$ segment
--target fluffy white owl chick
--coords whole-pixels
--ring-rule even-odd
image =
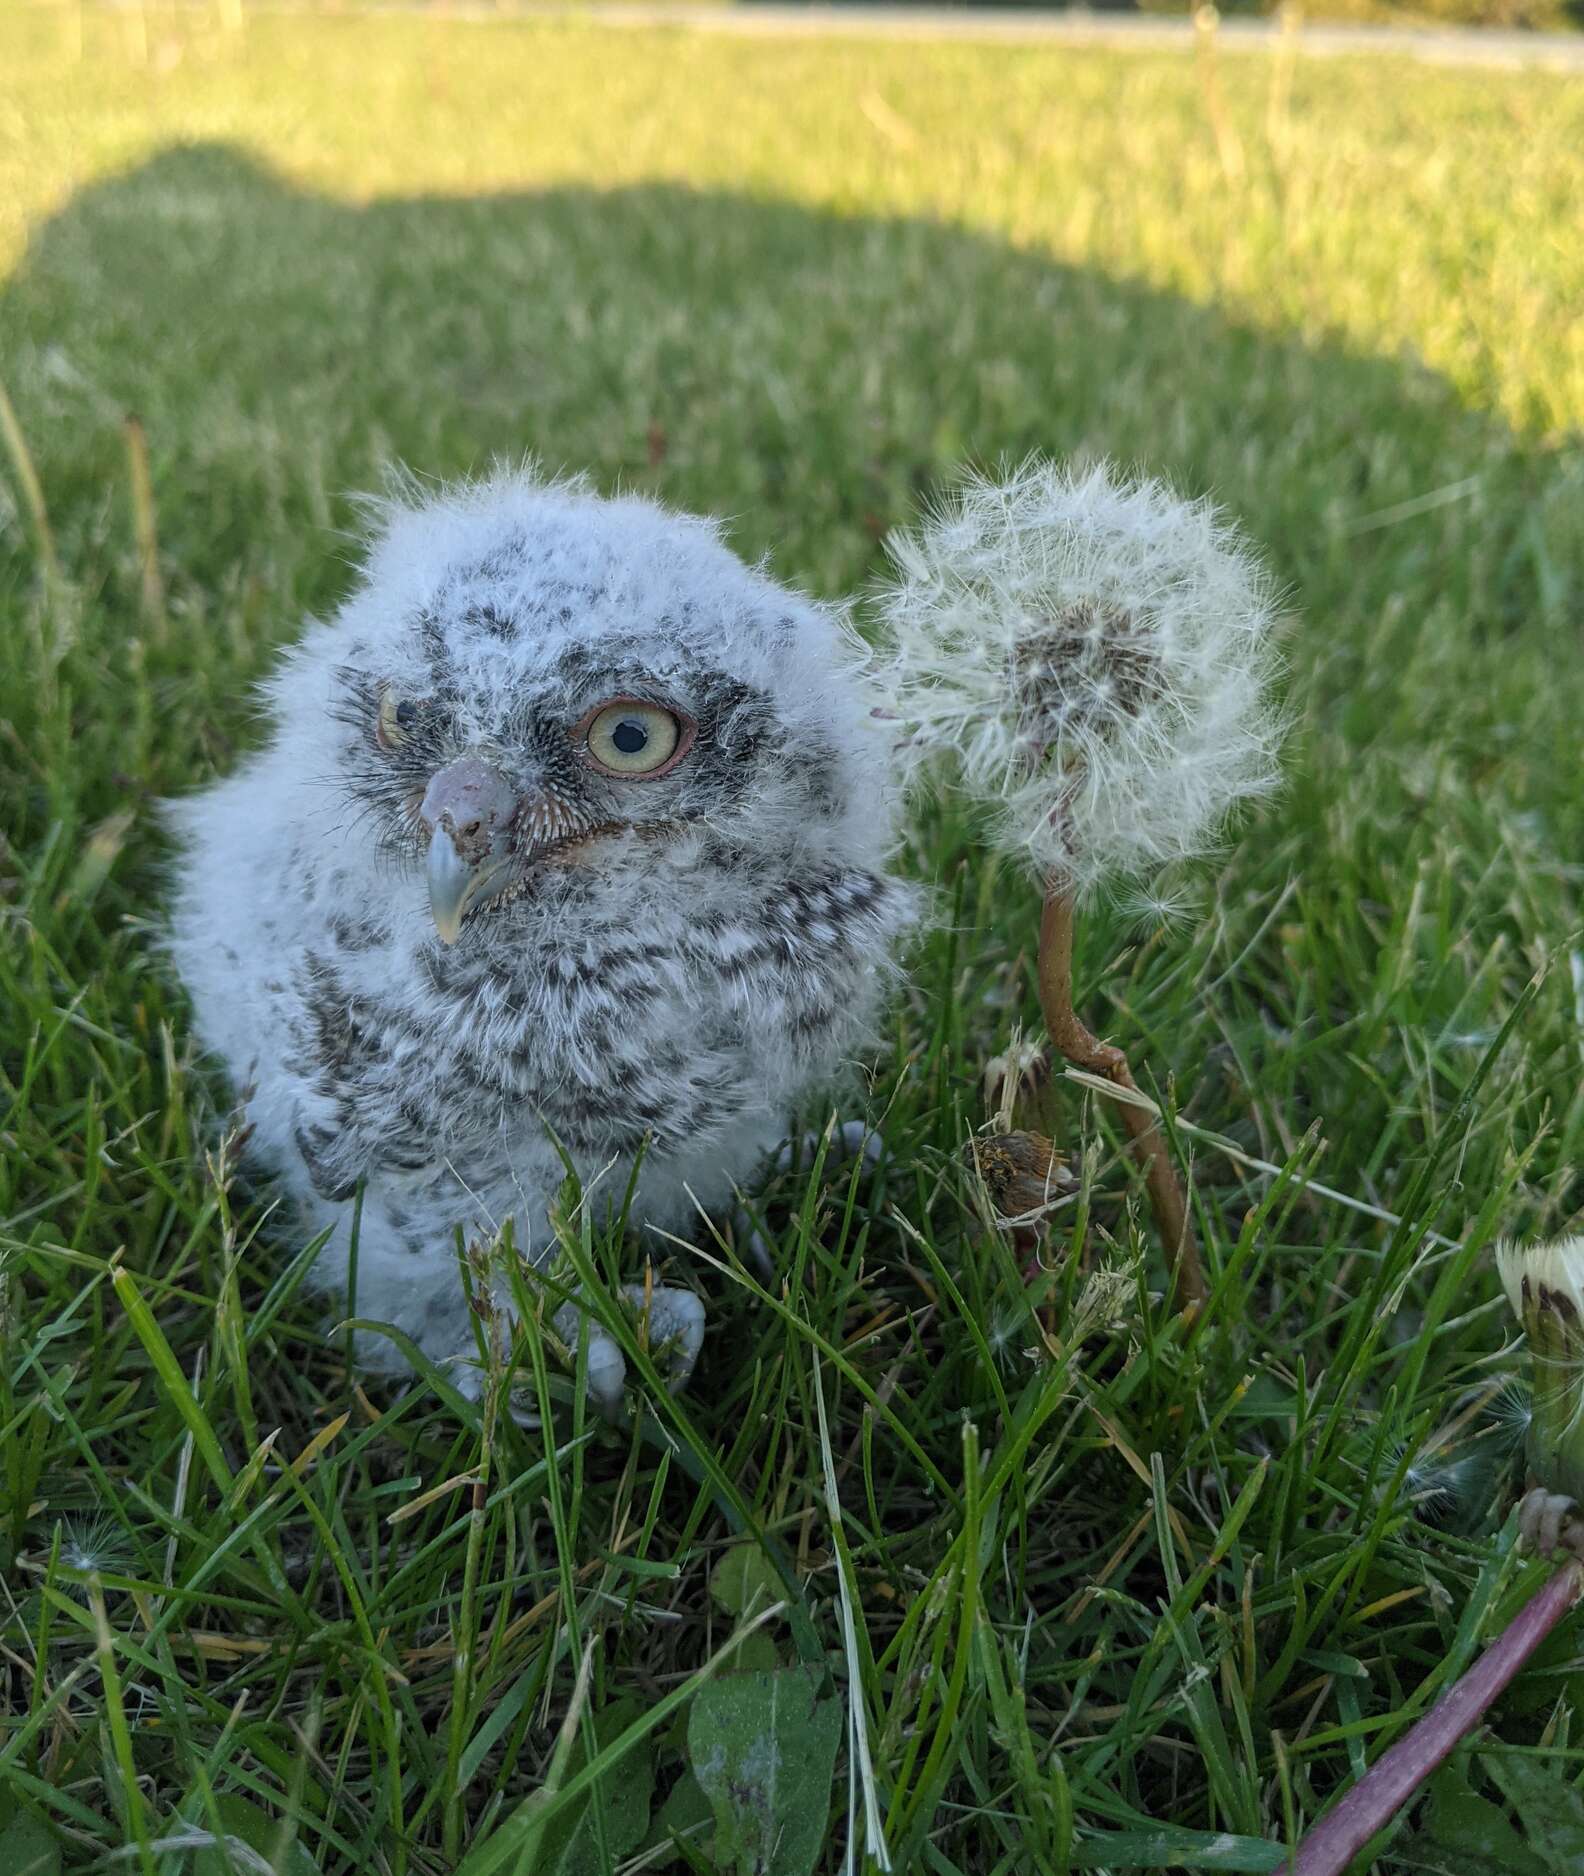
[[[313,625],[265,687],[274,735],[236,774],[174,808],[182,844],[171,944],[205,1044],[244,1094],[254,1159],[280,1179],[310,1231],[329,1230],[319,1281],[344,1286],[353,1195],[363,1181],[357,1312],[400,1327],[434,1360],[476,1356],[455,1254],[456,1231],[489,1242],[510,1217],[518,1248],[542,1259],[553,1245],[546,1210],[565,1178],[558,1141],[598,1201],[619,1208],[638,1167],[631,1218],[682,1233],[752,1180],[785,1133],[789,1115],[863,1047],[915,902],[887,873],[895,818],[886,733],[874,722],[862,647],[838,618],[737,560],[711,522],[517,472],[384,511],[358,589],[330,623]],[[703,1308],[688,1291],[658,1291],[649,1329],[684,1378],[702,1338]],[[620,1352],[591,1339],[591,1383],[607,1405],[621,1390]],[[368,1358],[399,1368],[391,1342],[363,1336]]]

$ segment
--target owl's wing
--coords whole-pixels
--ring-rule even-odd
[[[321,1197],[338,1203],[352,1196],[360,1179],[376,1173],[418,1173],[433,1167],[445,1151],[439,1142],[435,1103],[427,1097],[429,1061],[418,1036],[398,1005],[354,993],[328,956],[310,951],[295,974],[291,1045],[282,1066],[293,1081],[291,1137],[310,1184]]]
[[[884,875],[851,867],[810,871],[779,891],[750,916],[701,920],[695,942],[717,975],[725,1001],[746,1016],[761,1045],[777,1042],[800,1076],[811,1078],[828,1071],[861,1042],[896,971],[896,941],[918,922],[921,906],[917,889]]]

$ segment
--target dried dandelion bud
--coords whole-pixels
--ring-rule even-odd
[[[1502,1243],[1496,1249],[1497,1268],[1509,1301],[1524,1330],[1532,1361],[1532,1395],[1526,1454],[1534,1478],[1549,1491],[1584,1501],[1584,1236],[1531,1247]]]
[[[1049,1053],[1045,1046],[1031,1042],[1016,1034],[1007,1049],[987,1063],[983,1077],[984,1104],[1000,1134],[1012,1131],[1012,1119],[1019,1105],[1034,1101],[1049,1086],[1051,1075]]]
[[[1123,478],[1104,465],[1081,473],[1035,459],[1002,482],[973,478],[912,533],[889,541],[895,572],[877,601],[891,657],[891,708],[908,728],[902,758],[915,777],[941,774],[988,810],[994,844],[1023,860],[1038,878],[1083,893],[1109,879],[1145,876],[1205,850],[1234,804],[1274,786],[1280,723],[1272,705],[1274,590],[1252,550],[1208,502],[1183,500],[1160,481]]]
[[[977,1138],[971,1142],[972,1161],[999,1218],[1008,1224],[1027,1225],[1038,1223],[1057,1201],[1075,1189],[1076,1182],[1065,1159],[1057,1153],[1051,1141],[1040,1133],[1018,1131]]]

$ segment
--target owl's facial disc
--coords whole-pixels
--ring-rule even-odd
[[[436,933],[446,946],[456,943],[470,914],[521,896],[541,865],[560,862],[589,841],[636,824],[622,800],[628,785],[658,781],[678,768],[693,748],[699,727],[687,713],[642,696],[619,693],[588,709],[574,722],[518,725],[522,753],[501,767],[492,753],[478,746],[445,759],[446,708],[432,700],[414,700],[386,687],[376,692],[372,739],[383,756],[407,771],[401,814],[409,832],[416,824],[428,835],[425,869]],[[641,830],[656,833],[675,824],[666,812],[636,817]],[[418,780],[435,759],[442,765]]]

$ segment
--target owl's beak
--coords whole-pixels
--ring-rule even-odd
[[[500,771],[476,756],[466,756],[448,765],[431,778],[418,814],[430,833],[426,870],[431,907],[438,936],[447,945],[456,942],[468,912],[497,895],[509,883],[513,870],[511,827],[518,803],[517,791]]]

